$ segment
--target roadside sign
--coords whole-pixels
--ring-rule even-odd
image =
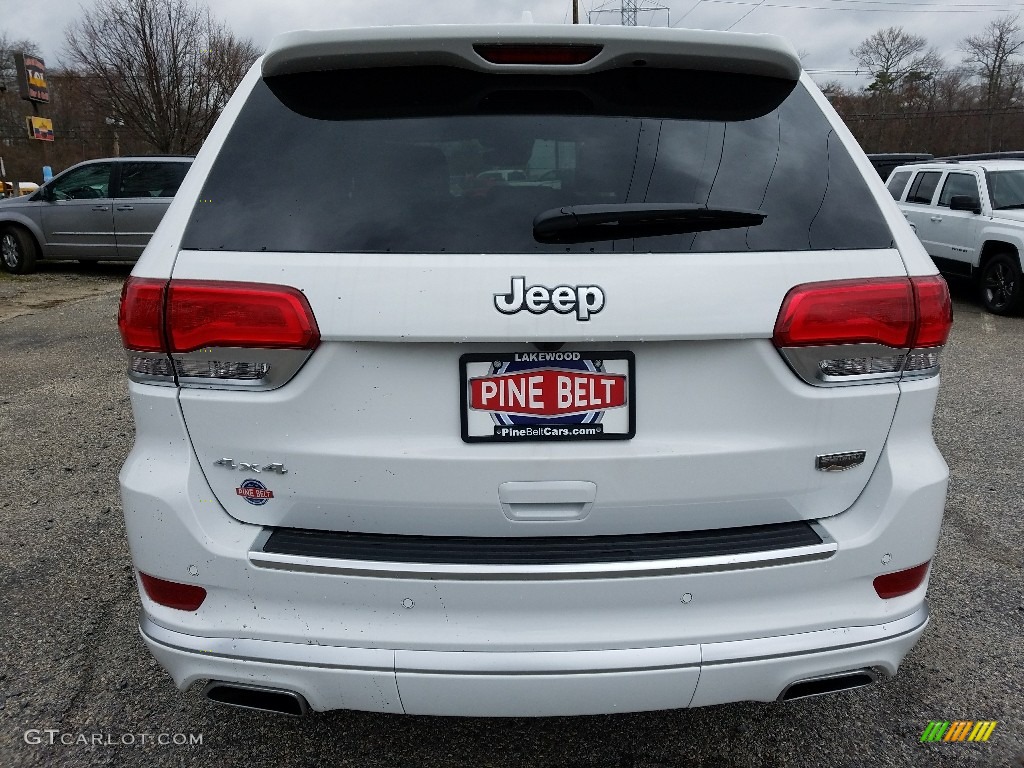
[[[53,127],[51,119],[35,116],[26,116],[29,138],[45,141],[54,141]]]
[[[46,69],[43,59],[21,53],[15,53],[14,58],[16,67],[19,92],[22,99],[36,102],[49,103],[49,94],[46,79]]]

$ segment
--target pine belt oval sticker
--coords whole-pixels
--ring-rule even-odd
[[[251,478],[243,481],[240,486],[235,489],[237,495],[242,497],[247,502],[252,505],[261,506],[266,504],[270,499],[274,498],[274,493],[265,486],[261,481]]]

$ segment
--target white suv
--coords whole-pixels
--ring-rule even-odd
[[[989,312],[1002,315],[1019,314],[1024,307],[1024,276],[1021,257],[1024,252],[1024,160],[977,160],[973,161],[941,162],[897,167],[886,182],[890,192],[914,228],[926,250],[940,269],[951,274],[975,278],[981,302]]]
[[[952,321],[947,288],[858,146],[783,40],[770,36],[639,28],[494,26],[371,29],[283,34],[249,73],[209,138],[123,293],[119,322],[128,356],[137,440],[120,476],[131,553],[139,575],[143,639],[182,689],[202,680],[211,700],[283,712],[342,708],[418,714],[504,716],[622,712],[793,698],[852,688],[892,674],[927,625],[925,589],[945,501],[947,470],[930,434],[940,354]],[[506,167],[559,178],[560,186],[473,185],[479,174]],[[267,178],[306,179],[304,188],[257,195]]]

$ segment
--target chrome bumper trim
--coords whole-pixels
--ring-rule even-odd
[[[596,650],[496,652],[480,651],[433,651],[329,646],[242,638],[215,638],[190,635],[164,628],[144,614],[140,621],[140,633],[146,642],[183,652],[216,659],[329,669],[378,672],[453,675],[567,675],[664,670],[786,659],[845,650],[893,641],[924,629],[929,620],[927,607],[923,606],[913,614],[881,625],[836,628],[773,637],[662,647]]]
[[[641,561],[523,565],[519,564],[470,564],[418,563],[338,559],[271,553],[261,551],[269,536],[269,528],[258,535],[248,554],[249,563],[259,568],[307,573],[401,579],[498,581],[578,580],[708,573],[791,565],[826,560],[837,554],[838,544],[816,523],[810,524],[822,540],[820,544],[756,552],[713,556]]]

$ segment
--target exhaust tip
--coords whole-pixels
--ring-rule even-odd
[[[209,681],[202,691],[204,697],[214,702],[245,709],[295,716],[306,715],[310,708],[304,697],[297,693],[285,690],[245,684],[220,681]]]
[[[784,689],[779,697],[778,701],[789,701],[834,693],[866,686],[877,681],[880,677],[874,669],[861,669],[802,680],[792,683]]]

